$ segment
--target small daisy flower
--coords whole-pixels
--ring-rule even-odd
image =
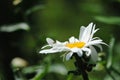
[[[41,51],[38,53],[43,53],[45,54],[50,53],[65,52],[67,52],[63,55],[67,58],[65,59],[68,60],[73,56],[71,55],[76,54],[80,57],[82,57],[84,53],[87,57],[90,57],[90,61],[93,63],[97,63],[96,62],[98,58],[98,54],[94,46],[96,46],[100,48],[102,51],[102,47],[101,44],[106,44],[98,37],[93,37],[94,35],[99,29],[95,29],[95,25],[92,23],[90,23],[87,27],[81,26],[80,31],[79,37],[78,39],[73,36],[68,39],[70,40],[63,42],[61,42],[57,40],[55,41],[50,38],[46,38],[46,40],[48,44],[48,45],[43,46]],[[46,47],[49,47],[47,50]]]

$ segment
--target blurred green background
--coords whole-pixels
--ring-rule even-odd
[[[118,72],[118,74],[111,73],[116,79],[117,80],[119,79],[120,65],[120,33],[120,0],[0,0],[0,80],[28,80],[32,78],[34,78],[31,80],[72,80],[71,77],[74,80],[80,80],[81,77],[75,76],[69,76],[63,73],[61,73],[60,75],[59,68],[62,65],[63,72],[66,70],[74,70],[74,65],[73,60],[63,62],[61,57],[59,56],[62,54],[57,54],[43,55],[38,53],[42,46],[46,44],[46,37],[50,37],[56,40],[63,41],[68,40],[69,37],[73,36],[78,37],[79,33],[80,26],[86,26],[91,22],[95,23],[97,28],[101,29],[94,36],[98,36],[103,39],[103,41],[109,44],[112,35],[115,39],[115,43],[113,48],[112,63],[112,64]],[[107,73],[105,69],[101,69],[101,70],[94,71],[89,73],[89,76],[90,80],[112,80],[112,79]],[[33,77],[38,74],[39,77],[39,73],[35,72],[36,70],[41,71],[39,70],[38,70],[40,65],[47,66],[51,67],[51,65],[55,65],[58,64],[58,73],[53,71],[52,68],[50,72],[47,71],[43,71],[44,73],[41,78],[37,77]],[[28,62],[25,62],[26,67],[17,71],[14,70],[13,63],[11,66],[11,62],[15,57],[19,57],[24,59]],[[109,53],[108,47],[104,47],[105,59],[104,57],[105,62]],[[19,75],[19,76],[16,77],[16,75]],[[49,69],[47,68],[45,67],[45,69]],[[20,70],[20,75],[18,73],[19,73]]]

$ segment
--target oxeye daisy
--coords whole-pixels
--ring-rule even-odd
[[[80,31],[79,38],[75,38],[74,36],[70,37],[68,41],[62,42],[55,40],[57,41],[52,40],[51,38],[47,38],[46,40],[48,44],[48,45],[43,46],[41,51],[38,53],[43,53],[45,54],[50,53],[65,52],[66,52],[64,55],[67,61],[68,60],[72,57],[73,54],[77,54],[80,58],[81,56],[82,58],[83,54],[87,57],[90,57],[90,61],[93,63],[95,63],[96,62],[98,58],[98,54],[95,48],[93,47],[95,46],[99,47],[102,51],[102,47],[101,44],[106,44],[98,37],[93,37],[94,35],[99,29],[95,29],[95,25],[92,23],[90,23],[87,27],[81,26]],[[46,47],[49,47],[47,50]]]

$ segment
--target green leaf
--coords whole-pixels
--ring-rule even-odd
[[[102,22],[108,24],[113,24],[120,25],[120,17],[112,16],[107,17],[105,16],[95,16],[95,20],[100,21],[98,22]]]
[[[37,70],[37,74],[35,76],[32,80],[42,80],[42,79],[48,72],[49,68],[49,64],[45,66],[44,65],[43,69],[39,69]]]
[[[22,69],[22,72],[25,74],[36,72],[36,70],[40,69],[43,70],[44,66],[35,66],[37,65],[34,66],[26,67]]]
[[[43,5],[38,5],[36,6],[35,6],[27,10],[25,14],[26,16],[32,14],[32,13],[40,10],[45,8],[45,6]]]
[[[17,23],[19,24],[8,25],[4,25],[0,27],[0,31],[3,32],[13,32],[19,30],[26,30],[26,31],[30,29],[29,25],[26,23]]]
[[[64,65],[60,64],[54,64],[50,66],[49,71],[50,72],[59,73],[57,74],[66,75],[67,74],[67,70]]]
[[[35,75],[36,76],[31,79],[33,80],[41,80],[46,74],[50,73],[54,73],[58,74],[65,75],[67,74],[67,70],[64,65],[59,64],[55,64],[49,65],[51,64],[48,64],[39,66],[34,66],[28,67],[23,69],[23,73],[26,74],[36,72],[38,73]]]
[[[101,4],[97,3],[96,4],[94,3],[82,3],[81,5],[81,9],[93,14],[96,13],[103,13],[104,11],[103,6]],[[93,8],[94,8],[94,9],[93,10]]]
[[[115,44],[115,39],[116,38],[112,37],[109,44],[109,53],[107,58],[107,62],[106,67],[108,69],[111,67],[112,63],[113,52],[114,42]]]

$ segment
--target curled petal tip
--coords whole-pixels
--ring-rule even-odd
[[[47,43],[50,45],[52,45],[54,42],[54,40],[50,38],[46,38]]]

